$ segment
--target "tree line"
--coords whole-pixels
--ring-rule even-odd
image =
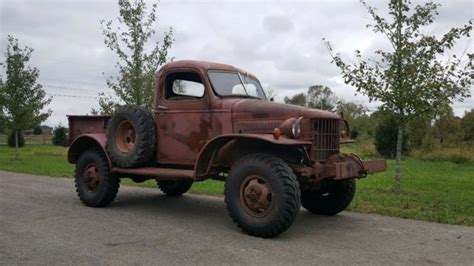
[[[353,139],[369,140],[374,142],[378,152],[383,156],[387,158],[395,158],[396,145],[397,141],[397,121],[392,113],[380,108],[371,112],[365,105],[349,101],[340,100],[337,96],[329,87],[321,85],[309,86],[307,93],[299,93],[291,97],[284,97],[284,103],[315,108],[331,112],[343,113],[344,119],[348,120],[351,126],[350,137]],[[434,107],[435,110],[432,116],[420,117],[411,121],[407,124],[403,137],[402,153],[406,154],[411,150],[420,148],[426,151],[430,151],[438,147],[455,147],[463,145],[474,146],[474,108],[464,113],[461,117],[455,115],[451,106],[445,105],[438,108]]]

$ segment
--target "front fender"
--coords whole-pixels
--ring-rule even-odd
[[[268,143],[268,144],[286,146],[301,146],[310,144],[312,143],[308,141],[304,141],[296,139],[292,139],[282,135],[279,139],[275,139],[272,134],[228,134],[224,135],[221,135],[210,140],[206,144],[199,154],[196,160],[194,170],[195,168],[195,179],[200,180],[205,179],[207,174],[209,174],[211,169],[212,163],[216,158],[219,152],[224,145],[233,140],[243,140],[241,139],[251,140]]]
[[[82,152],[95,147],[103,151],[109,161],[109,165],[111,165],[110,159],[106,151],[106,147],[107,139],[105,133],[96,133],[92,134],[85,134],[81,135],[74,140],[69,147],[68,152],[68,162],[73,164],[77,162]]]

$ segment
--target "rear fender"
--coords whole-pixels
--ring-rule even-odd
[[[285,160],[285,156],[289,158],[296,157],[295,154],[299,149],[305,145],[310,145],[311,142],[293,139],[282,136],[278,139],[275,139],[272,134],[230,134],[216,137],[212,139],[206,144],[197,157],[195,164],[195,180],[203,180],[216,175],[224,168],[229,168],[239,158],[247,154],[261,152],[266,152],[281,157]],[[306,152],[303,156],[307,157]]]
[[[106,151],[106,143],[107,141],[105,133],[96,133],[94,134],[85,134],[81,135],[74,140],[69,147],[68,152],[68,162],[75,164],[78,160],[80,156],[83,152],[87,150],[95,147],[103,151],[107,158],[110,166],[111,166],[111,162],[109,157]]]

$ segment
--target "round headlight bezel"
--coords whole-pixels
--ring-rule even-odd
[[[298,119],[294,121],[292,125],[291,131],[292,135],[292,137],[296,139],[297,138],[299,138],[301,134],[300,119]]]
[[[298,118],[290,118],[286,120],[282,123],[280,127],[283,134],[284,135],[290,138],[296,139],[300,137],[301,135],[301,121],[304,117],[300,117]]]

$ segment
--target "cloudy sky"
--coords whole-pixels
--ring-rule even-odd
[[[363,103],[373,110],[377,107],[377,103],[370,103],[363,95],[354,95],[355,89],[341,82],[339,70],[334,66],[323,43],[322,38],[329,40],[337,51],[351,61],[354,48],[369,56],[374,50],[388,47],[382,36],[374,34],[364,26],[371,22],[371,18],[357,0],[320,1],[162,1],[159,5],[155,40],[160,40],[163,31],[173,26],[175,42],[170,53],[176,60],[187,59],[214,61],[238,66],[257,75],[265,87],[270,86],[277,94],[276,101],[282,101],[283,97],[306,91],[307,86],[321,84],[331,87],[339,98]],[[53,126],[60,122],[66,123],[66,114],[85,114],[98,107],[96,98],[98,92],[112,93],[105,85],[105,75],[115,75],[115,55],[105,47],[99,21],[116,17],[118,13],[116,1],[66,0],[0,0],[0,40],[2,54],[6,49],[7,34],[15,35],[21,43],[35,49],[31,64],[40,69],[40,82],[53,100],[50,106],[54,113],[45,123]],[[440,14],[435,23],[425,31],[439,35],[454,26],[461,26],[474,17],[474,2],[469,0],[438,0],[442,5],[439,9]],[[465,109],[474,108],[474,99],[470,98],[461,103],[454,103],[455,114],[462,115]],[[472,38],[459,44],[455,49],[461,51],[467,48],[473,53]],[[387,1],[367,1],[384,13]]]

